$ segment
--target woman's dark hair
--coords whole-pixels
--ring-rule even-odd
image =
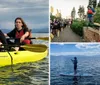
[[[24,21],[21,17],[17,17],[15,20],[15,24],[18,19],[21,20],[22,24],[23,24],[22,28],[29,29]],[[16,29],[16,26],[15,27]]]

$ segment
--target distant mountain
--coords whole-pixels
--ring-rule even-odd
[[[96,56],[92,55],[89,56],[85,55],[61,55],[55,56],[57,55],[50,55],[53,57],[82,57],[86,58],[93,57],[100,57],[100,55],[94,55]]]
[[[48,33],[49,31],[49,27],[48,29],[44,28],[40,29],[32,29],[32,33]],[[1,30],[4,32],[2,33],[7,33],[11,31],[11,29],[4,29],[0,29]]]
[[[40,29],[32,29],[32,33],[48,33],[49,32],[49,28],[44,28]]]
[[[11,31],[10,29],[0,29],[3,33],[7,33]]]

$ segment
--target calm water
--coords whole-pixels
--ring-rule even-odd
[[[12,66],[8,66],[2,67],[0,69],[0,85],[48,85],[48,78],[49,72],[48,67],[49,69],[48,60],[49,57],[48,56],[42,60],[35,62],[31,63],[33,62],[27,63],[17,64],[13,66],[14,72],[12,72],[11,67]],[[48,46],[48,41],[40,40],[35,40],[34,38],[33,43],[36,44],[44,44]],[[37,35],[32,37],[41,37],[43,36],[44,37],[49,35],[45,33],[46,34],[42,34],[41,35],[42,36],[39,36],[39,34],[36,33],[36,34]]]
[[[51,66],[50,65],[51,72],[50,77],[51,75],[51,85],[100,85],[100,56],[86,57],[88,56],[77,56],[78,60],[78,73],[83,74],[88,74],[92,75],[92,77],[88,77],[90,76],[86,77],[82,76],[78,77],[74,77],[62,76],[59,74],[64,73],[73,73],[73,62],[72,64],[71,59],[73,59],[74,55],[73,57],[71,56],[51,56],[50,60]]]
[[[46,33],[33,33],[33,37],[47,37],[50,36]]]

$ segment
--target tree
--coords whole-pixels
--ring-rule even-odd
[[[82,20],[84,18],[85,10],[84,11],[84,6],[79,6],[78,13],[79,16]]]
[[[59,17],[59,13],[58,9],[56,9],[57,13],[56,12],[56,17]]]
[[[53,13],[54,9],[51,5],[50,12]]]
[[[100,7],[97,7],[96,10],[96,14],[94,16],[94,22],[100,23]]]
[[[62,16],[61,11],[60,9],[59,15],[60,19]]]
[[[92,5],[92,3],[93,5],[92,0],[89,0],[89,4],[87,5]]]
[[[76,11],[74,6],[71,12],[71,16],[74,20],[75,18]]]
[[[93,0],[93,7],[96,8],[97,2],[97,0]]]
[[[97,0],[89,0],[89,2],[88,6],[93,6],[95,9],[97,5]]]
[[[99,0],[98,7],[100,7],[100,0]]]
[[[57,17],[53,15],[50,15],[50,19],[53,20],[55,20],[53,19]]]

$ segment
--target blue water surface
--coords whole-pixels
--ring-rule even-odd
[[[50,68],[51,73],[50,76],[51,78],[50,79],[51,85],[100,85],[100,56],[77,56],[78,62],[78,73],[80,73],[80,75],[84,74],[88,74],[93,76],[86,76],[88,77],[82,76],[78,77],[72,76],[62,76],[59,74],[64,73],[68,74],[73,73],[73,64],[71,60],[72,58],[73,60],[74,56],[51,56],[50,59],[50,65],[51,63]]]

